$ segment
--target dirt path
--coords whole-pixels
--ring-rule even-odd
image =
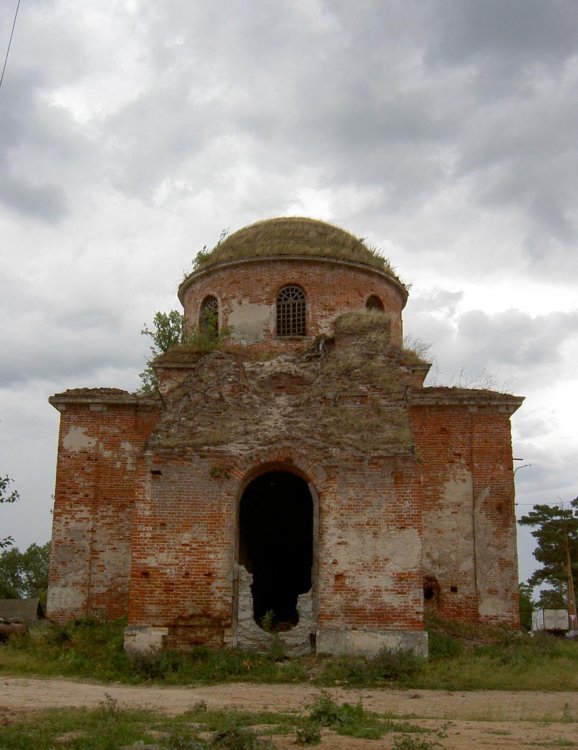
[[[527,747],[555,747],[578,748],[578,692],[552,693],[487,691],[483,692],[459,692],[412,690],[407,691],[378,689],[348,690],[333,688],[328,690],[337,702],[355,702],[361,698],[365,707],[379,713],[402,717],[413,717],[413,721],[435,731],[446,721],[452,722],[442,746],[448,750],[473,750],[477,748],[509,749]],[[204,687],[165,687],[108,685],[59,679],[44,679],[0,677],[0,717],[7,718],[14,715],[51,708],[70,707],[96,707],[109,695],[123,706],[148,708],[172,715],[182,713],[200,701],[205,701],[209,708],[241,708],[249,710],[291,711],[303,708],[319,694],[319,689],[301,685],[261,685],[239,684]],[[324,738],[321,749],[364,748],[375,750],[391,748],[392,739],[389,735],[378,741],[355,740],[330,734]],[[278,738],[278,748],[295,748],[292,738]]]

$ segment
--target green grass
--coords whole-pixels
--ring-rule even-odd
[[[378,739],[387,733],[395,732],[414,733],[427,733],[427,731],[415,725],[380,716],[373,712],[366,711],[360,699],[355,705],[349,703],[337,704],[327,693],[322,692],[309,708],[308,714],[304,718],[304,725],[329,728],[341,735],[367,739]]]
[[[187,651],[167,650],[131,657],[123,649],[124,620],[114,623],[100,623],[83,619],[65,627],[44,624],[31,630],[29,636],[16,637],[0,648],[0,671],[16,674],[57,675],[92,678],[102,681],[119,681],[131,684],[151,682],[177,685],[193,683],[212,684],[223,682],[301,682],[308,676],[300,661],[278,660],[275,654],[228,649],[213,652],[201,646]]]
[[[435,689],[462,690],[540,690],[553,691],[576,690],[578,686],[578,643],[546,635],[532,636],[520,633],[502,633],[502,640],[484,644],[477,643],[469,644],[447,635],[438,640],[432,638],[432,654],[412,683],[416,687]]]
[[[318,744],[322,730],[329,729],[342,735],[376,740],[387,733],[418,733],[427,735],[428,731],[402,721],[396,721],[365,710],[360,702],[353,706],[347,703],[337,704],[323,692],[307,710],[293,713],[254,713],[232,710],[209,711],[204,703],[198,703],[179,717],[169,717],[149,711],[122,708],[115,700],[108,697],[97,710],[90,711],[79,709],[45,711],[26,720],[22,720],[0,727],[0,746],[5,750],[48,750],[61,746],[71,750],[115,750],[123,745],[155,743],[168,750],[268,750],[275,747],[270,737],[294,732],[296,744],[307,745]]]
[[[268,654],[231,649],[214,652],[198,646],[188,651],[164,651],[130,658],[123,650],[123,622],[108,623],[80,620],[63,627],[46,623],[33,628],[28,636],[19,636],[0,646],[0,672],[7,674],[80,677],[133,684],[150,683],[173,685],[237,682],[278,683],[308,683],[320,686],[368,687],[388,685],[416,688],[459,690],[542,690],[561,691],[578,689],[578,643],[546,636],[536,637],[501,630],[433,623],[430,630],[430,659],[421,660],[408,653],[384,651],[372,659],[352,656],[329,657],[313,656],[288,660],[272,649]]]
[[[5,750],[50,750],[57,746],[64,746],[69,750],[115,750],[124,745],[157,743],[168,750],[204,750],[208,748],[229,748],[233,750],[263,750],[274,747],[268,740],[259,736],[251,727],[263,719],[257,713],[253,719],[230,710],[226,715],[213,716],[212,711],[197,715],[193,711],[174,719],[150,711],[122,709],[111,704],[92,711],[74,709],[43,712],[41,716],[0,728],[0,746]],[[206,717],[206,721],[198,716]]]
[[[394,268],[390,262],[375,248],[366,244],[364,240],[353,236],[344,230],[327,223],[300,217],[284,217],[261,221],[241,229],[228,236],[224,236],[212,250],[203,249],[194,259],[194,271],[203,269],[217,263],[245,259],[278,256],[304,256],[333,258],[362,263],[386,272],[396,279]],[[187,283],[187,276],[181,287]]]

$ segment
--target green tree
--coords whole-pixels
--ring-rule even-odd
[[[141,374],[141,392],[147,394],[154,393],[158,387],[158,380],[152,364],[155,358],[176,346],[186,342],[186,337],[183,314],[175,309],[167,313],[157,312],[154,317],[152,330],[146,324],[140,334],[149,337],[152,341],[150,348],[151,355],[144,370]]]
[[[202,310],[201,319],[198,327],[192,328],[185,324],[185,319],[183,314],[175,310],[168,313],[157,312],[154,317],[152,330],[145,325],[141,333],[153,340],[150,349],[151,354],[144,371],[140,374],[141,382],[140,393],[151,394],[158,391],[158,378],[153,365],[155,359],[161,355],[176,347],[184,347],[191,352],[208,353],[217,348],[230,334],[230,328],[219,328],[218,311],[211,306],[207,306]]]
[[[528,631],[531,630],[532,624],[532,616],[534,604],[533,605],[532,596],[533,590],[531,585],[527,583],[519,583],[519,605],[520,621],[523,628]]]
[[[0,504],[8,504],[16,502],[19,498],[19,494],[18,491],[10,489],[11,480],[8,476],[0,477]],[[0,537],[0,550],[4,549],[12,545],[13,543],[12,537],[8,536],[3,538]]]
[[[533,506],[533,510],[519,520],[520,525],[531,527],[533,536],[537,543],[534,555],[540,566],[528,580],[528,584],[533,587],[545,584],[550,586],[541,592],[539,605],[543,606],[545,602],[552,603],[564,601],[563,607],[569,605],[569,573],[571,573],[575,592],[578,588],[578,497],[569,503],[568,508],[538,504]]]
[[[21,552],[15,547],[4,551],[0,556],[0,598],[31,598],[38,597],[45,603],[47,589],[50,553],[50,541],[41,546],[33,544],[28,547],[25,552]]]
[[[539,597],[536,603],[536,607],[540,609],[563,609],[567,608],[567,582],[558,582],[551,588],[539,591]]]

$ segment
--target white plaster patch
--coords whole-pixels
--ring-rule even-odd
[[[504,612],[504,598],[485,595],[480,601],[479,608],[480,618],[503,618]]]
[[[126,470],[130,471],[134,470],[135,466],[135,458],[134,460],[135,452],[135,446],[128,442],[122,442],[120,446],[123,451],[124,451],[126,464]]]
[[[92,448],[96,445],[96,438],[88,436],[83,428],[79,427],[71,427],[67,434],[64,437],[63,442],[63,446],[66,450],[73,451],[77,451],[86,450]]]
[[[424,516],[424,526],[427,530],[424,547],[425,557],[431,570],[441,573],[445,576],[455,576],[458,572],[462,575],[473,576],[474,564],[472,555],[474,530],[473,529],[472,508],[473,486],[471,473],[464,465],[455,467],[450,478],[445,483],[440,502],[436,508]]]
[[[380,650],[385,649],[392,651],[402,650],[413,651],[416,655],[426,657],[428,652],[428,637],[425,631],[402,631],[398,630],[384,631],[372,631],[348,628],[323,628],[318,631],[317,638],[317,652],[325,654],[353,654],[371,657],[376,655]]]
[[[243,648],[259,650],[265,650],[271,646],[275,639],[273,635],[261,629],[254,620],[251,587],[253,576],[241,565],[237,565],[237,573],[239,582],[238,597],[237,626],[237,645]],[[276,636],[283,645],[288,656],[303,656],[311,653],[311,646],[310,637],[316,630],[313,611],[313,599],[311,590],[298,596],[297,609],[299,616],[299,624],[287,631],[280,633]]]
[[[408,529],[404,530],[397,530],[388,532],[379,544],[385,554],[390,558],[392,566],[399,570],[407,571],[414,570],[420,565],[422,550],[421,538],[417,529]]]
[[[78,583],[72,581],[67,585],[53,585],[49,587],[47,599],[47,610],[49,614],[53,612],[63,612],[70,611],[72,612],[81,611],[84,605],[84,596],[82,592],[82,586]]]
[[[124,639],[124,648],[127,653],[134,654],[152,652],[157,651],[161,649],[168,634],[168,628],[164,627],[144,626],[129,626],[125,628]]]
[[[228,325],[232,330],[232,338],[236,341],[246,344],[255,343],[263,338],[264,331],[271,326],[273,308],[271,305],[252,303],[244,299],[242,300],[233,300],[231,312],[228,317]]]

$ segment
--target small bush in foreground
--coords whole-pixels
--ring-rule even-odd
[[[318,723],[309,719],[304,719],[300,725],[296,729],[296,744],[305,746],[308,745],[318,745],[321,741],[321,729]]]
[[[388,732],[397,731],[422,731],[417,727],[406,724],[399,724],[390,720],[384,720],[374,713],[366,711],[360,699],[355,705],[349,703],[337,704],[328,693],[322,692],[310,707],[308,713],[301,724],[301,732],[296,735],[301,744],[314,744],[315,732],[315,727],[331,729],[341,735],[367,739],[378,739]],[[306,736],[311,740],[307,743],[303,741]]]
[[[392,746],[392,750],[434,750],[437,748],[443,750],[444,745],[439,741],[448,737],[448,729],[452,723],[446,722],[435,734],[435,739],[429,739],[421,737],[413,737],[405,735],[401,736],[396,736]]]
[[[167,739],[166,744],[166,750],[207,750],[207,743],[201,738],[189,731],[178,729],[180,730],[173,730]]]
[[[216,748],[224,750],[275,750],[275,747],[270,740],[260,738],[251,729],[233,726],[220,731],[215,734],[210,744],[210,748]]]

